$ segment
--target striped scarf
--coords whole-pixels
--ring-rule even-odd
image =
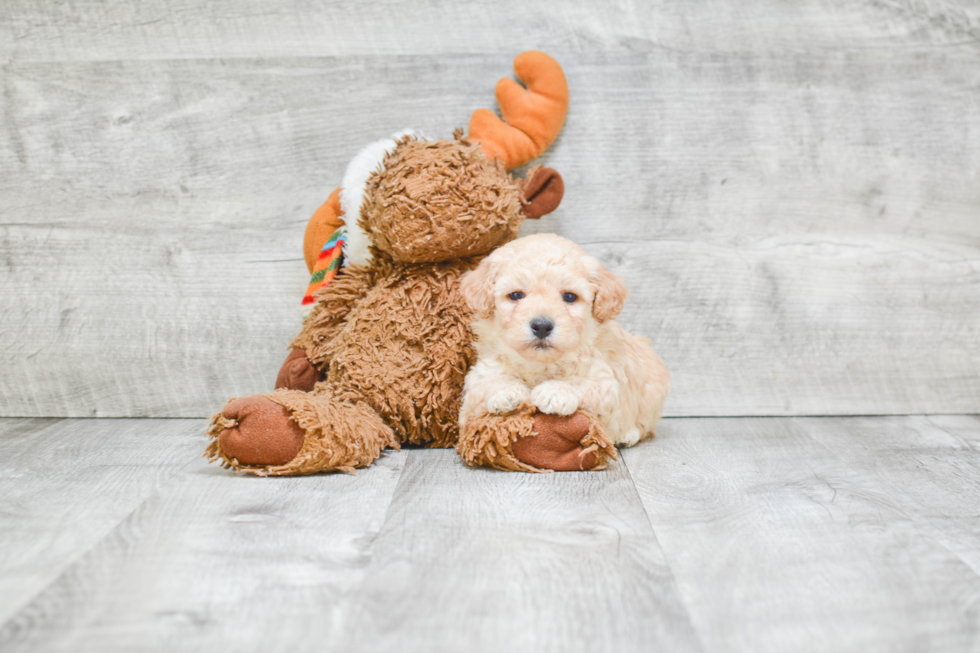
[[[336,229],[323,247],[314,266],[311,279],[302,301],[304,307],[311,305],[315,302],[314,296],[316,292],[335,278],[343,263],[343,246],[347,238],[345,227],[341,226]]]

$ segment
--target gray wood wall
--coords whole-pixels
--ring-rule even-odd
[[[553,231],[574,239],[628,279],[634,293],[621,321],[651,339],[675,375],[668,415],[764,415],[980,412],[980,4],[974,0],[613,2],[558,1],[288,2],[181,0],[124,3],[4,1],[0,19],[0,416],[205,416],[230,396],[270,389],[288,341],[298,327],[298,302],[307,280],[300,247],[307,217],[338,183],[348,159],[365,143],[407,126],[446,137],[479,106],[493,106],[492,87],[519,51],[533,48],[549,52],[566,67],[572,102],[564,133],[543,161],[563,172],[568,187],[563,207],[524,232]]]

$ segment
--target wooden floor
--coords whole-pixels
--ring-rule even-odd
[[[658,439],[622,453],[622,460],[603,472],[526,475],[465,468],[451,450],[392,451],[360,474],[271,479],[238,476],[203,461],[203,420],[0,419],[0,651],[268,650],[393,651],[975,651],[980,649],[980,419],[971,415],[879,418],[726,418],[665,420]]]

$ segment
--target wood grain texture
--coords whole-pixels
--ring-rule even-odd
[[[531,475],[465,467],[451,450],[411,451],[386,521],[373,545],[374,553],[359,591],[352,598],[339,650],[378,651],[578,651],[701,650],[626,468],[621,463],[599,473]]]
[[[175,1],[124,5],[7,3],[0,18],[3,91],[0,102],[0,323],[0,414],[22,416],[207,416],[229,396],[269,390],[298,321],[297,301],[307,283],[300,244],[307,217],[339,182],[346,162],[367,142],[409,125],[445,137],[478,106],[492,106],[491,89],[518,50],[544,48],[564,63],[573,93],[565,130],[544,161],[562,172],[567,186],[564,206],[524,232],[554,231],[578,241],[626,278],[634,293],[621,320],[651,339],[675,375],[668,415],[948,413],[980,412],[980,35],[980,11],[970,2],[700,3],[439,3],[406,6],[371,3],[260,4]]]
[[[536,475],[498,473],[464,467],[451,450],[416,450],[390,454],[356,476],[338,475],[274,479],[245,478],[195,461],[145,502],[0,629],[0,648],[5,651],[127,651],[136,649],[229,650],[297,650],[315,643],[318,651],[517,651],[640,650],[653,646],[681,652],[701,650],[628,475],[621,464],[603,473]]]
[[[641,2],[584,0],[528,2],[507,0],[493,2],[430,0],[426,2],[284,1],[272,3],[259,0],[188,0],[138,1],[117,5],[85,0],[68,4],[7,0],[0,30],[0,56],[9,61],[64,60],[108,60],[309,56],[501,53],[529,48],[597,53],[644,51],[659,48],[719,52],[827,50],[859,48],[975,46],[980,39],[980,8],[970,0],[864,0],[859,2],[802,0],[789,4],[775,0],[758,0],[749,6],[729,0]]]
[[[951,551],[980,576],[980,441],[980,420],[970,416],[920,416],[911,418],[803,419],[795,421],[799,426],[848,465],[874,481],[894,512],[913,522],[917,528]]]
[[[196,457],[171,482],[150,497],[82,556],[0,629],[0,651],[256,650],[260,651],[337,650],[332,645],[342,624],[340,613],[357,587],[370,557],[371,544],[384,520],[404,462],[404,454],[393,453],[355,476],[339,474],[314,477],[265,479],[237,476]]]
[[[106,421],[76,420],[0,420],[0,582],[0,623],[6,622],[123,521],[130,513],[192,459],[201,453],[203,423],[199,420],[128,420]]]
[[[0,650],[43,652],[221,650],[384,652],[445,651],[975,651],[980,643],[980,519],[980,417],[948,416],[877,418],[665,419],[656,439],[622,452],[622,460],[603,472],[532,475],[465,468],[452,451],[415,449],[390,453],[359,474],[265,479],[235,475],[200,459],[199,420],[0,420]]]
[[[656,441],[624,452],[624,457],[697,630],[707,650],[726,651],[846,650],[875,651],[974,651],[980,643],[980,577],[976,571],[978,462],[975,449],[980,423],[972,418],[940,418],[959,422],[963,432],[958,438],[944,432],[926,418],[668,420]],[[972,532],[972,541],[960,536],[958,551],[949,538]]]

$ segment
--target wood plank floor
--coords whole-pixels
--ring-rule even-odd
[[[107,420],[3,419],[0,429],[0,651],[268,650],[393,651],[975,651],[980,649],[980,419],[973,416],[912,416],[877,418],[714,418],[665,420],[657,440],[623,452],[619,462],[597,473],[526,475],[465,468],[451,450],[392,451],[360,474],[260,480],[234,475],[202,460],[203,420]]]

